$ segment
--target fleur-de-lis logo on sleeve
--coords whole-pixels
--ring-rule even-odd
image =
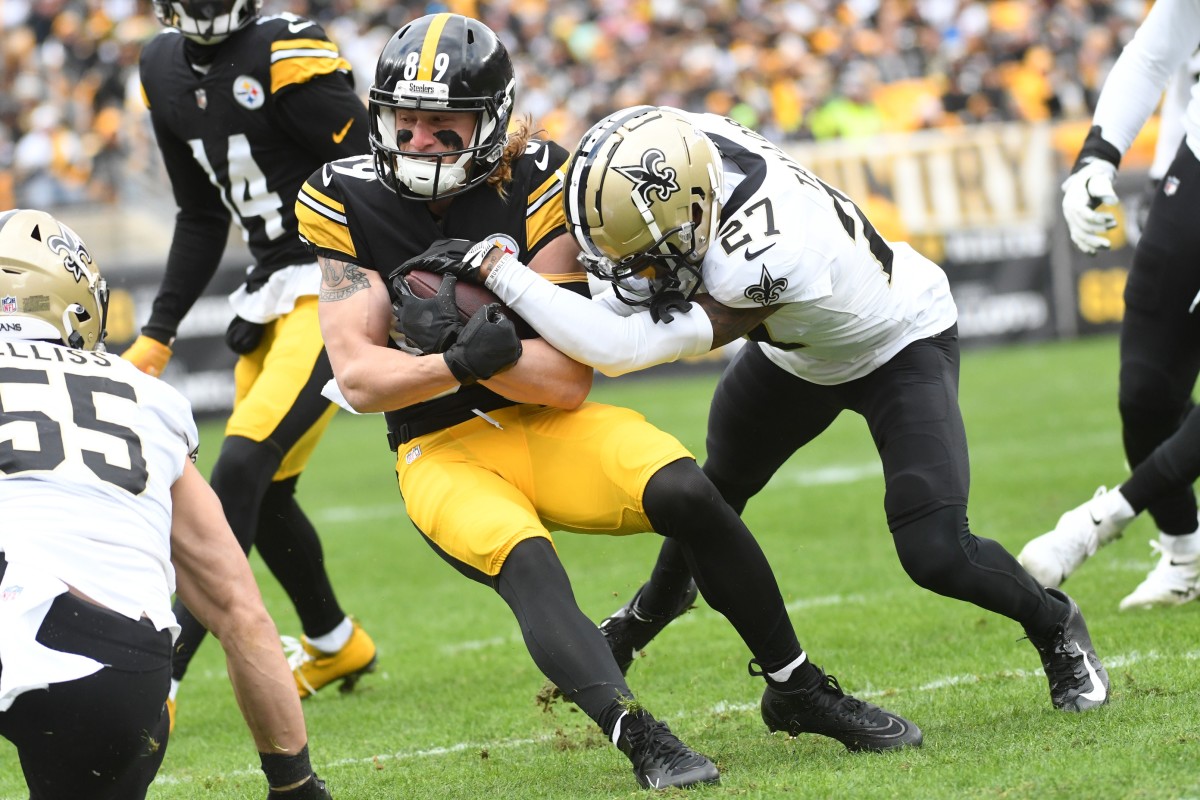
[[[779,279],[772,278],[764,264],[759,284],[748,286],[744,291],[745,297],[763,306],[771,305],[777,301],[788,284],[787,278]]]
[[[677,171],[666,164],[666,157],[662,150],[651,148],[644,152],[638,165],[612,168],[619,174],[630,180],[634,185],[634,191],[638,193],[644,203],[648,206],[651,201],[650,194],[654,193],[659,201],[665,201],[681,189],[677,179]]]

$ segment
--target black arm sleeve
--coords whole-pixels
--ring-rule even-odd
[[[178,208],[173,236],[162,281],[153,303],[150,317],[142,330],[142,334],[168,345],[175,335],[180,322],[202,293],[215,273],[225,249],[231,217],[204,171],[196,162],[187,144],[176,137],[152,116],[153,126]]]
[[[275,103],[275,113],[282,128],[302,147],[319,158],[322,163],[369,152],[367,110],[362,101],[354,92],[352,78],[345,73],[331,73],[282,89]]]

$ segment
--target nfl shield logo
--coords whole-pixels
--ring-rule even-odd
[[[1165,195],[1169,197],[1175,195],[1180,185],[1180,179],[1174,176],[1168,176],[1165,180],[1163,186],[1163,191]]]
[[[17,306],[17,302],[15,297],[6,294],[0,301],[0,309],[5,313],[15,313]]]
[[[7,602],[15,600],[23,591],[23,587],[19,585],[10,585],[5,587],[1,593],[0,591],[0,601]]]
[[[205,110],[207,106],[207,97],[205,89],[195,89],[195,97],[197,105],[201,110]]]

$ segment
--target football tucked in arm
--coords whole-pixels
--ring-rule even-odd
[[[520,339],[538,338],[538,334],[518,315],[502,303],[496,295],[485,287],[458,280],[455,286],[455,303],[461,319],[465,323],[481,307],[493,303],[500,304],[502,313],[514,322]],[[441,286],[444,276],[424,270],[413,270],[404,276],[409,289],[415,297],[424,299],[434,296]]]

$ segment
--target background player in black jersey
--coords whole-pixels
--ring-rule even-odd
[[[104,351],[108,290],[96,261],[78,235],[46,212],[22,209],[0,212],[0,294],[7,302],[0,336],[0,505],[5,511],[0,540],[0,734],[15,744],[31,798],[46,800],[137,800],[144,797],[165,756],[170,716],[165,711],[175,619],[171,611],[171,592],[177,592],[213,629],[224,647],[230,682],[258,750],[272,799],[323,800],[331,796],[310,765],[304,719],[275,627],[213,492],[192,463],[198,442],[189,404],[176,390]]]
[[[578,608],[549,531],[622,534],[651,530],[679,540],[707,602],[730,619],[755,656],[756,674],[765,674],[771,728],[833,736],[852,750],[881,750],[921,743],[919,728],[894,714],[851,697],[809,660],[797,641],[772,572],[750,532],[718,495],[684,447],[631,410],[585,402],[593,372],[536,338],[519,339],[513,323],[485,306],[465,325],[436,299],[417,300],[394,290],[390,274],[444,236],[483,240],[519,255],[550,280],[586,294],[586,278],[577,265],[578,247],[566,233],[559,174],[567,153],[555,143],[533,139],[527,123],[506,134],[514,100],[514,69],[502,44],[483,23],[453,14],[434,14],[398,30],[381,53],[369,98],[372,156],[332,161],[308,179],[296,203],[301,234],[313,247],[324,272],[319,318],[339,387],[351,408],[386,412],[398,479],[410,519],[437,553],[462,574],[493,589],[511,606],[535,664],[629,757],[642,787],[685,786],[719,779],[715,765],[680,742],[636,702],[603,636]]]
[[[1180,427],[1194,405],[1192,396],[1200,370],[1200,228],[1194,223],[1200,198],[1200,100],[1194,80],[1183,120],[1184,138],[1154,195],[1135,249],[1124,292],[1124,314],[1121,327],[1118,401],[1126,461],[1135,468]],[[1105,234],[1118,224],[1111,207],[1118,202],[1112,181],[1122,157],[1156,107],[1171,76],[1191,59],[1200,38],[1200,13],[1194,4],[1173,0],[1159,0],[1153,6],[1105,80],[1092,120],[1093,124],[1064,186],[1062,208],[1073,243],[1087,255],[1112,246]],[[1160,557],[1145,579],[1119,603],[1121,609],[1179,605],[1200,597],[1200,533],[1194,487],[1183,482],[1151,501],[1147,509],[1159,529],[1159,539],[1151,543]],[[1022,551],[1020,558],[1030,571],[1052,580],[1055,575],[1068,576],[1094,548],[1091,527],[1059,526],[1051,535],[1039,537]]]
[[[235,402],[211,479],[233,530],[247,553],[254,544],[294,605],[305,633],[292,659],[301,698],[340,678],[347,689],[375,665],[374,641],[341,609],[327,575],[319,537],[294,497],[297,480],[336,408],[319,391],[332,374],[321,340],[316,310],[320,271],[298,237],[293,207],[298,189],[308,175],[325,161],[367,151],[366,110],[354,92],[349,65],[317,24],[290,14],[259,18],[260,0],[157,0],[155,14],[168,28],[146,44],[139,61],[143,92],[178,207],[174,234],[162,283],[140,336],[122,355],[144,371],[157,376],[167,364],[178,325],[212,278],[222,257],[232,218],[242,227],[255,261],[244,284],[229,297],[236,314],[225,339],[237,354]],[[205,631],[181,604],[175,608],[184,628],[176,647],[171,700]]]

